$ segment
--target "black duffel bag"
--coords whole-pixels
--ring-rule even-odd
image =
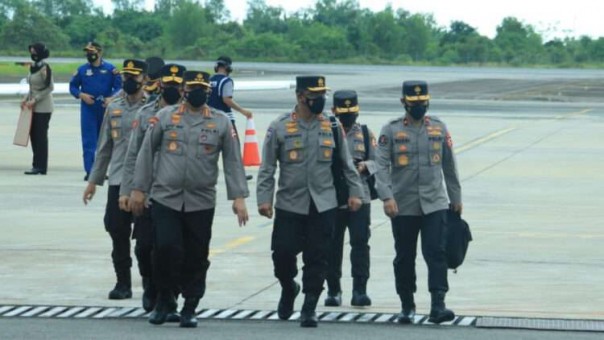
[[[451,210],[448,210],[447,223],[447,248],[446,246],[448,268],[456,270],[464,261],[470,241],[472,241],[472,235],[468,223],[462,219],[460,214]]]

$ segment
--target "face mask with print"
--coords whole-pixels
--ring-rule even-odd
[[[306,104],[311,112],[316,115],[321,114],[323,111],[325,106],[326,98],[324,95],[314,98],[310,98],[306,97]]]
[[[94,63],[98,58],[98,54],[94,53],[87,53],[87,55],[86,56],[89,63]]]

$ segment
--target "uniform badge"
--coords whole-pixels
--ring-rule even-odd
[[[331,146],[333,145],[333,141],[330,139],[324,139],[322,144],[326,146]]]
[[[294,140],[293,143],[294,147],[299,148],[303,147],[302,146],[302,141],[298,139]]]
[[[401,152],[405,152],[409,150],[408,149],[407,145],[400,145],[399,147],[399,151]]]
[[[379,144],[380,146],[384,146],[388,144],[389,140],[388,142],[388,137],[384,134],[380,136],[379,140]]]
[[[402,155],[398,157],[398,165],[403,166],[405,166],[409,164],[409,161],[408,156],[404,155]]]
[[[200,135],[199,138],[199,142],[203,142],[207,141],[207,135],[203,134],[204,135]]]
[[[207,124],[207,128],[210,129],[215,129],[217,125],[215,124],[217,123],[211,122]]]
[[[359,144],[358,146],[357,144],[355,148],[357,152],[358,151],[364,152],[365,150],[365,148],[363,144]]]
[[[363,134],[359,132],[360,133],[356,133],[355,136],[357,138],[363,138]]]
[[[119,137],[119,131],[117,130],[112,130],[111,134],[114,139]]]
[[[397,132],[396,137],[397,139],[401,139],[406,138],[408,137],[407,133],[402,131],[398,131],[400,132]]]
[[[104,70],[100,70],[101,75],[102,74],[106,74],[107,72],[107,70],[103,69]]]
[[[296,128],[287,128],[286,131],[291,134],[298,132],[298,129]]]
[[[272,136],[274,129],[271,127],[270,126],[267,130],[265,137],[266,140],[270,140]]]
[[[433,149],[436,150],[440,150],[441,148],[441,143],[439,142],[434,142],[433,145]]]
[[[176,139],[178,135],[177,131],[170,131],[169,134],[169,138],[172,139]]]
[[[150,117],[148,121],[150,127],[154,127],[154,126],[159,120],[159,118],[155,116],[151,117]]]
[[[293,150],[289,152],[289,159],[292,160],[297,160],[298,158],[298,154],[296,150]]]
[[[432,156],[432,163],[439,163],[441,159],[441,157],[439,153],[434,153]]]
[[[181,116],[177,114],[173,114],[171,118],[171,121],[173,125],[177,125],[180,124],[181,120]]]
[[[111,112],[113,116],[114,115],[117,116],[121,116],[121,115],[123,111],[120,109],[116,109]]]
[[[323,151],[323,155],[325,159],[332,157],[332,149],[327,149]]]
[[[93,74],[92,70],[91,69],[87,69],[85,73],[86,76],[92,76]]]
[[[175,143],[174,141],[169,143],[168,148],[169,151],[173,151],[177,150],[178,147],[176,141]]]
[[[113,128],[117,128],[118,126],[118,120],[112,119],[111,122],[111,127]]]
[[[297,123],[295,122],[286,122],[285,124],[286,128],[297,128]]]

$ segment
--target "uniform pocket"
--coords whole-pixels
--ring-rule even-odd
[[[205,155],[209,155],[214,154],[218,152],[218,134],[208,134],[202,133],[198,139],[199,143],[198,144],[197,157],[201,158]]]
[[[282,158],[283,161],[289,163],[298,163],[304,161],[304,143],[301,138],[290,138],[285,140]]]

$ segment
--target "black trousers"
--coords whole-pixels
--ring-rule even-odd
[[[363,204],[359,210],[355,212],[345,209],[337,209],[335,226],[331,241],[328,262],[328,268],[327,279],[328,287],[334,287],[336,282],[338,282],[342,276],[342,267],[344,243],[344,237],[347,228],[349,232],[351,249],[350,255],[351,267],[351,277],[365,280],[369,278],[370,258],[370,247],[368,243],[370,236],[370,204]]]
[[[152,278],[153,274],[153,245],[154,243],[153,238],[154,236],[150,209],[145,208],[142,215],[134,218],[134,224],[133,237],[136,241],[134,250],[137,260],[140,275],[143,277]]]
[[[446,210],[442,210],[421,216],[398,216],[391,220],[396,252],[396,256],[393,263],[396,283],[397,294],[416,291],[416,276],[415,265],[418,235],[421,231],[422,253],[428,268],[428,287],[430,292],[441,291],[448,291],[446,252],[446,221],[447,217]]]
[[[106,231],[110,234],[112,241],[112,257],[114,268],[119,280],[127,272],[129,273],[132,263],[130,252],[130,240],[132,232],[132,214],[119,209],[119,192],[120,186],[109,186],[104,222]]]
[[[33,157],[32,167],[39,170],[46,172],[48,165],[48,134],[49,122],[51,117],[51,113],[44,113],[34,112],[32,116],[32,122],[30,131],[30,135]]]
[[[275,277],[282,282],[289,282],[297,276],[297,256],[301,251],[304,265],[302,281],[304,293],[318,294],[322,292],[327,269],[327,256],[335,221],[335,209],[319,213],[313,201],[307,215],[298,214],[278,209],[276,211],[271,246]]]
[[[183,298],[201,298],[205,295],[206,283],[206,276],[210,263],[208,259],[211,234],[214,213],[214,209],[191,212],[177,211],[158,203],[154,201],[151,207],[151,212],[154,234],[154,279],[157,287],[162,290],[181,291]]]

